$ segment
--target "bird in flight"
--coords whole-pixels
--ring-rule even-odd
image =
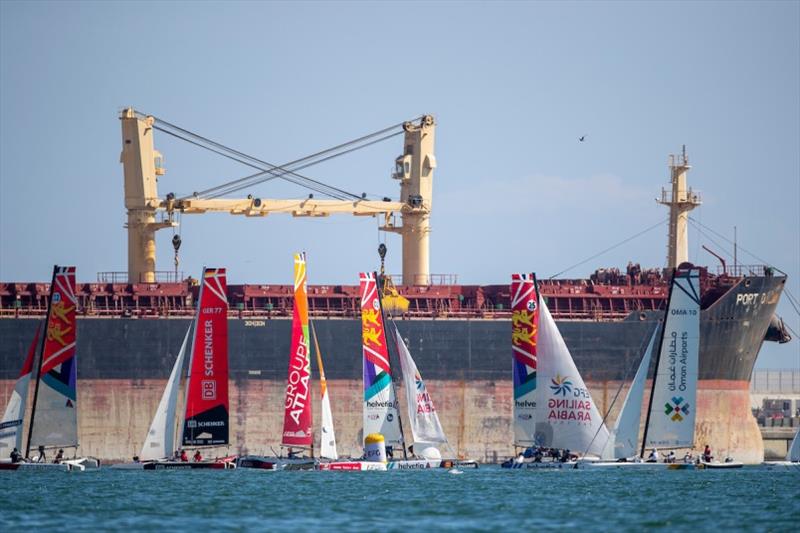
[[[586,135],[582,135],[579,139],[578,138],[579,142],[584,142],[586,137]]]

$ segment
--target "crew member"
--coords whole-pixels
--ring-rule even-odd
[[[188,462],[188,456],[185,450],[181,450],[180,461],[183,462]]]
[[[706,462],[711,462],[713,459],[712,451],[709,446],[710,445],[706,444],[704,449],[703,456],[703,461]]]
[[[656,448],[653,448],[650,453],[646,462],[658,462],[659,458],[659,454]]]
[[[202,457],[201,454],[199,450],[196,450],[195,454],[193,456],[193,461],[196,462],[200,462],[202,461]]]
[[[22,462],[22,455],[16,447],[14,447],[10,455],[11,462],[14,463],[18,463]]]
[[[59,449],[59,450],[54,460],[55,465],[56,464],[60,464],[63,459],[63,453],[64,455],[63,449]]]
[[[34,457],[34,462],[41,463],[46,462],[46,458],[45,449],[44,445],[39,445],[38,450],[39,454],[35,459]]]

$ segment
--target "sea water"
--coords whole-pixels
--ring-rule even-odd
[[[800,531],[800,467],[776,470],[750,466],[737,470],[660,471],[584,470],[511,471],[489,466],[455,475],[446,470],[370,472],[272,472],[245,469],[147,472],[107,470],[79,473],[47,472],[0,472],[0,531],[71,530],[94,531],[103,530],[134,531],[170,529],[188,531],[235,530],[306,531],[491,531],[547,529],[565,531],[637,531],[653,529],[668,531]]]

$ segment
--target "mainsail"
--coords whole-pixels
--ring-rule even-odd
[[[37,384],[32,415],[32,427],[28,441],[28,450],[41,446],[50,447],[78,447],[76,390],[77,380],[76,336],[76,267],[63,267],[55,266],[50,292],[49,312],[46,321],[45,334],[42,351],[39,360]]]
[[[513,410],[514,428],[514,445],[524,447],[534,445],[537,373],[537,341],[539,314],[537,303],[538,293],[533,275],[521,274],[513,274],[511,285],[512,321],[512,362],[514,406]]]
[[[387,444],[395,446],[402,444],[402,437],[399,425],[399,413],[392,383],[391,370],[380,301],[375,273],[360,273],[361,312],[362,316],[362,342],[364,397],[363,422],[363,435],[378,433],[383,435]]]
[[[642,446],[672,448],[693,447],[696,407],[696,400],[699,354],[699,330],[700,310],[699,269],[676,270],[672,280],[659,351]]]
[[[800,462],[800,429],[795,435],[787,452],[786,460],[792,462]]]
[[[173,454],[175,445],[174,433],[176,424],[175,417],[180,378],[191,328],[191,325],[187,330],[175,363],[155,414],[140,454],[140,460],[145,461],[156,460],[164,458],[171,458]]]
[[[292,336],[289,357],[282,442],[282,446],[294,446],[311,447],[313,442],[310,388],[310,362],[308,306],[306,282],[306,268],[305,253],[294,254],[294,305],[292,325]]]
[[[603,455],[603,459],[617,459],[633,457],[637,452],[639,440],[639,433],[643,399],[645,384],[658,331],[657,327],[653,333],[622,407],[620,414],[616,421],[606,450]]]
[[[28,395],[29,384],[32,372],[34,356],[38,345],[41,326],[38,326],[33,340],[29,349],[21,371],[13,390],[0,425],[0,460],[8,459],[13,449],[21,450],[22,446],[23,421]]]
[[[321,429],[320,440],[321,444],[320,457],[334,460],[338,459],[333,421],[325,374],[319,345],[313,323],[311,323],[311,328],[314,341],[320,378],[321,396]]]
[[[394,326],[394,335],[400,361],[412,434],[415,443],[447,443],[447,439],[442,428],[434,405],[413,359],[396,326]]]
[[[537,342],[539,382],[544,386],[538,387],[537,398],[535,441],[538,445],[565,449],[569,449],[573,452],[600,456],[609,437],[607,429],[577,369],[566,345],[545,303],[539,296],[539,328]]]
[[[197,306],[189,367],[185,414],[181,441],[184,446],[225,445],[229,443],[228,347],[227,298],[226,272],[224,268],[205,268]]]

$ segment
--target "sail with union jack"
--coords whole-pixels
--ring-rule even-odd
[[[512,321],[512,367],[514,398],[514,445],[519,446],[529,446],[534,443],[536,402],[535,397],[537,381],[537,342],[539,318],[538,299],[538,288],[533,274],[512,274],[511,287]]]

